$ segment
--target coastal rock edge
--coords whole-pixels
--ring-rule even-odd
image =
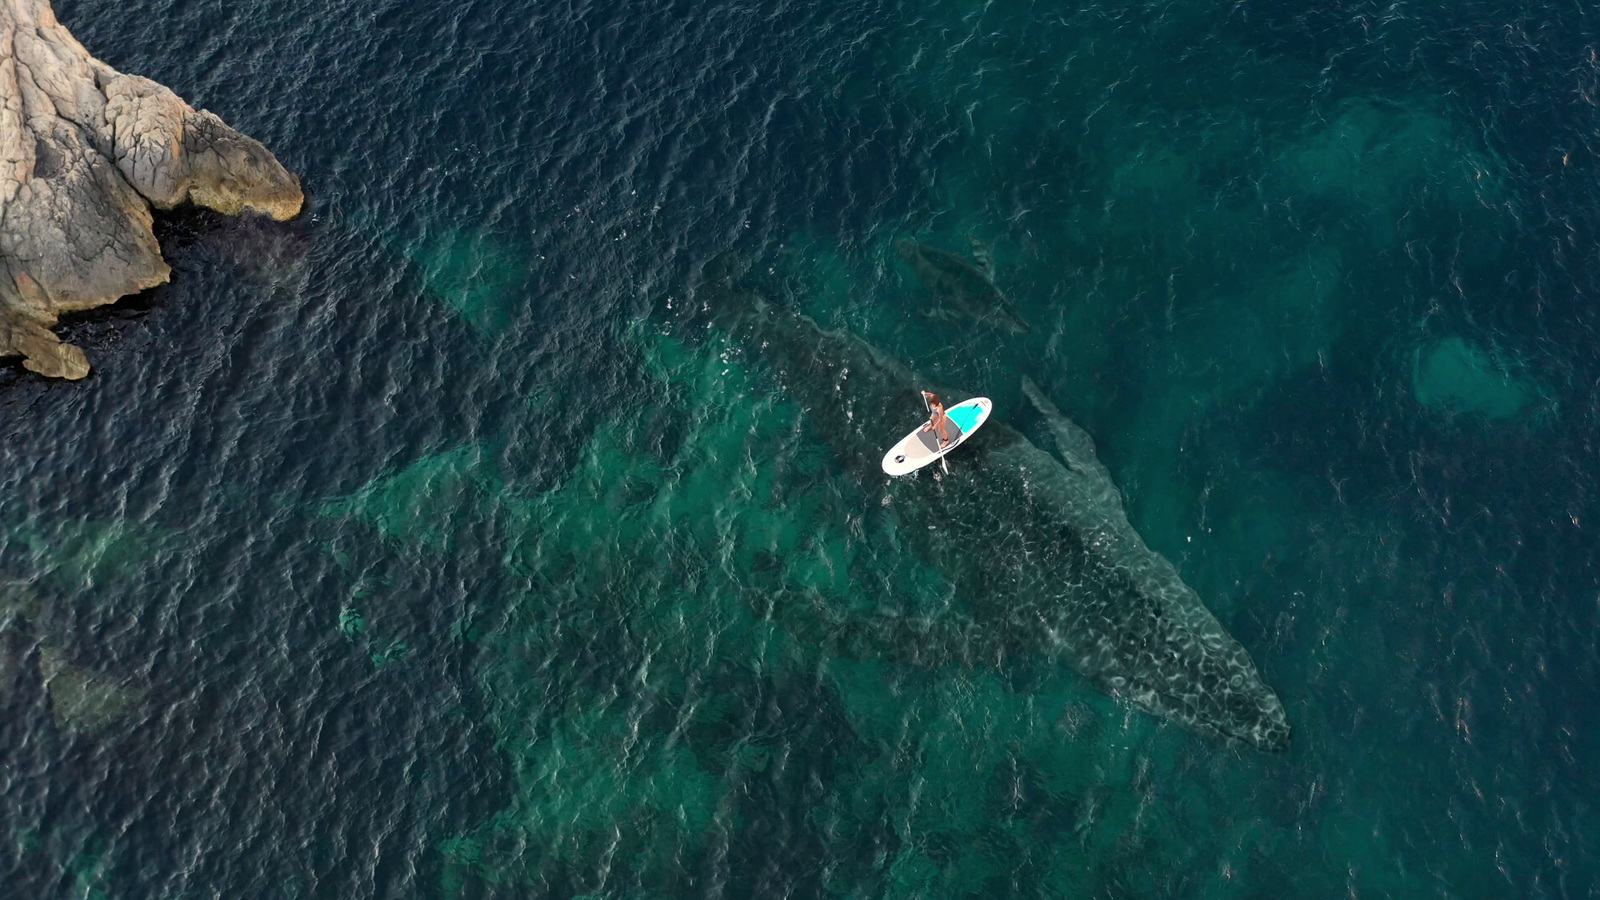
[[[82,349],[60,341],[50,330],[62,313],[96,307],[167,281],[171,275],[153,233],[151,208],[168,209],[187,201],[233,215],[249,210],[283,220],[298,214],[304,201],[299,182],[260,143],[237,132],[208,110],[196,110],[167,88],[143,77],[122,74],[95,58],[57,21],[47,0],[0,0],[0,358],[22,356],[24,368],[48,376],[77,380],[90,371]]]

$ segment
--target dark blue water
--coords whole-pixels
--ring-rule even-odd
[[[0,897],[1582,897],[1600,895],[1593,759],[1600,748],[1596,564],[1600,265],[1600,20],[1584,5],[856,3],[852,4],[129,3],[59,2],[56,14],[100,59],[159,81],[262,141],[305,182],[308,211],[287,225],[180,210],[157,223],[174,282],[63,325],[96,373],[71,385],[0,370]],[[950,619],[940,574],[897,542],[762,358],[691,315],[701,265],[732,249],[764,295],[864,337],[938,381],[995,397],[1000,416],[1040,438],[1018,384],[1027,375],[1093,436],[1143,539],[1173,562],[1282,698],[1295,734],[1282,754],[1217,743]],[[907,234],[963,255],[977,236],[1031,333],[926,317],[933,300],[892,247]],[[887,445],[919,412],[884,411]]]

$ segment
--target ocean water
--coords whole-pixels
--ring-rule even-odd
[[[86,382],[45,383],[12,366],[0,374],[0,896],[17,898],[672,897],[1596,897],[1600,589],[1594,532],[1599,526],[1600,18],[1581,4],[880,2],[519,3],[62,0],[57,15],[94,54],[156,80],[264,142],[307,186],[307,213],[286,225],[181,210],[158,223],[173,283],[63,325],[96,367]],[[998,417],[1038,440],[1044,427],[1019,390],[1027,376],[1093,437],[1139,534],[1176,566],[1282,699],[1294,734],[1281,753],[1221,742],[1154,715],[967,619],[939,565],[895,538],[880,486],[853,480],[760,351],[706,323],[704,265],[737,258],[747,289],[862,337],[938,384],[996,399]],[[943,313],[894,246],[908,236],[965,257],[977,237],[1029,332]],[[881,410],[885,446],[919,421],[920,409]]]

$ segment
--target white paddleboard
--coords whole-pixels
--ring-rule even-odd
[[[946,409],[946,415],[950,420],[950,443],[941,449],[938,445],[938,437],[935,432],[922,430],[926,423],[921,424],[886,453],[882,463],[883,471],[892,476],[905,475],[941,458],[960,445],[986,421],[992,410],[992,402],[987,397],[978,397],[963,401]]]

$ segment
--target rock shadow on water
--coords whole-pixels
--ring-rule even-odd
[[[195,256],[232,268],[246,278],[275,287],[299,283],[305,278],[316,237],[314,220],[303,217],[283,224],[256,217],[232,217],[201,207],[180,207],[163,213],[154,220],[154,231],[165,253],[173,259],[174,270],[181,275]]]

